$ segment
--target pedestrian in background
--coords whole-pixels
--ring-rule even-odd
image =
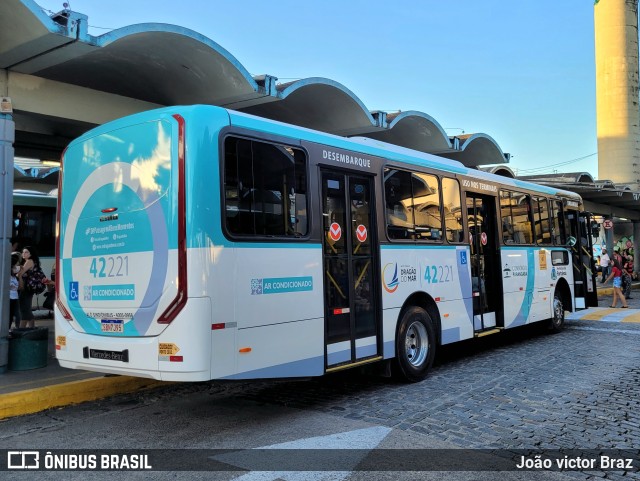
[[[622,266],[617,259],[617,251],[614,255],[613,265],[611,273],[605,282],[607,282],[613,278],[613,298],[612,303],[610,307],[615,309],[617,302],[618,297],[622,304],[622,308],[628,308],[625,297],[621,289],[622,285]]]
[[[22,283],[23,287],[19,294],[20,310],[22,320],[20,327],[25,328],[35,328],[35,321],[32,309],[33,296],[37,293],[29,288],[29,278],[42,272],[39,257],[34,249],[29,246],[25,246],[22,251],[23,264],[18,274],[18,277]]]
[[[600,265],[602,269],[602,273],[601,282],[603,284],[609,275],[610,271],[610,262],[611,264],[610,258],[607,253],[607,251],[604,247],[602,250],[602,254],[600,258]]]
[[[9,321],[9,328],[11,329],[12,323],[15,328],[20,328],[21,317],[19,301],[19,296],[20,282],[18,275],[21,269],[20,263],[22,258],[18,252],[13,252],[11,255],[11,271],[9,287],[10,312]]]

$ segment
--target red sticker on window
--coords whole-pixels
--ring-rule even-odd
[[[366,241],[367,237],[367,230],[365,226],[361,224],[357,226],[356,233],[356,234],[358,241],[362,243]]]
[[[334,241],[335,242],[339,241],[341,237],[341,228],[339,224],[335,222],[330,225],[329,234],[330,239]]]

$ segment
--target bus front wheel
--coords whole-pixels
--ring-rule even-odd
[[[550,331],[554,333],[559,332],[563,329],[564,325],[565,317],[565,310],[563,301],[561,296],[557,292],[554,296],[552,310],[552,317],[549,322],[548,326]]]
[[[425,310],[419,307],[413,306],[405,311],[398,326],[396,340],[396,357],[393,364],[394,370],[394,377],[402,381],[417,382],[424,379],[433,363],[435,355],[435,332],[431,318]]]

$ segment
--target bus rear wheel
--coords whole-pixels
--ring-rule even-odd
[[[435,332],[431,318],[425,310],[419,307],[413,306],[405,311],[398,326],[396,338],[396,357],[393,364],[394,377],[404,382],[417,382],[424,379],[433,363],[435,355]]]
[[[565,314],[565,310],[563,301],[561,296],[557,292],[554,296],[552,310],[552,316],[550,320],[548,325],[549,329],[552,333],[560,332],[564,328]]]

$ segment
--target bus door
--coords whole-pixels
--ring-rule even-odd
[[[322,171],[322,213],[324,225],[323,237],[326,361],[327,372],[355,364],[380,359],[379,325],[377,316],[378,296],[375,283],[378,261],[377,257],[378,247],[375,233],[373,179],[369,177],[332,171]]]
[[[595,262],[593,260],[593,250],[592,241],[591,218],[589,212],[580,212],[576,210],[567,210],[567,214],[569,230],[569,235],[575,238],[576,242],[571,248],[574,273],[574,284],[575,308],[580,309],[598,306],[596,280]]]
[[[496,197],[467,192],[466,201],[471,257],[470,261],[471,267],[474,325],[474,331],[478,333],[502,326],[503,297],[501,293],[501,266],[499,258],[496,217]]]

